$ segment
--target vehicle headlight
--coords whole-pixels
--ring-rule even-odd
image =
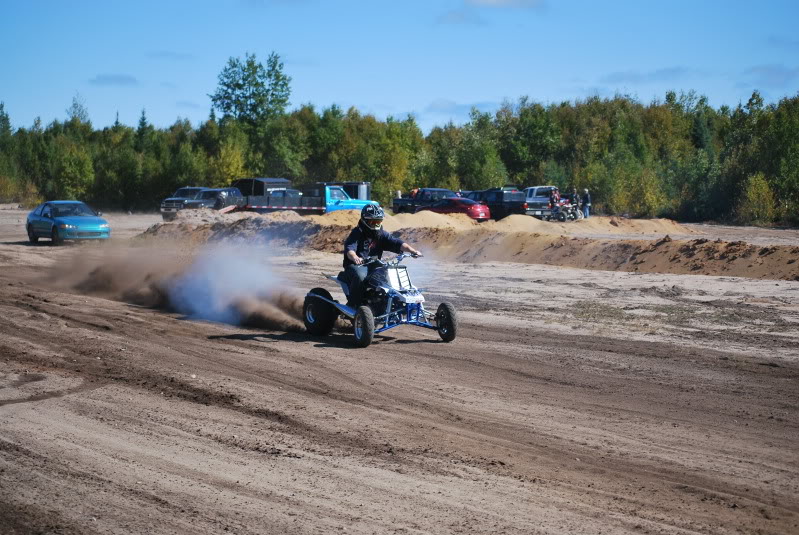
[[[100,223],[99,228],[109,228],[110,225],[107,223],[103,223],[105,224],[101,224]]]
[[[78,227],[75,225],[67,224],[63,224],[63,223],[59,225],[59,228],[66,229],[74,229]]]

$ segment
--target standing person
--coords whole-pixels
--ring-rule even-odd
[[[582,199],[582,207],[584,218],[588,219],[590,210],[591,202],[591,198],[587,187],[584,191]]]
[[[364,281],[369,274],[368,266],[363,263],[373,256],[380,258],[385,250],[396,253],[406,252],[416,256],[423,256],[418,250],[382,229],[382,224],[384,217],[384,210],[377,204],[368,204],[362,210],[358,226],[353,229],[345,241],[343,266],[345,270],[345,276],[349,289],[348,305],[354,307],[359,306],[363,292]]]
[[[576,208],[578,208],[580,204],[580,197],[579,195],[576,187],[573,187],[572,193],[571,193],[570,197],[570,201],[572,205]]]

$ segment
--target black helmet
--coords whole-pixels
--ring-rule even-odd
[[[361,222],[368,230],[377,231],[381,230],[383,220],[385,216],[383,209],[377,204],[368,204],[361,210]]]

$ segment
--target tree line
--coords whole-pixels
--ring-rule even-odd
[[[564,190],[589,188],[595,209],[605,213],[645,217],[660,216],[689,221],[715,220],[744,223],[799,224],[799,94],[767,105],[756,90],[744,105],[714,108],[696,92],[671,92],[647,105],[630,96],[596,97],[545,105],[525,97],[504,104],[493,114],[473,109],[466,124],[437,126],[425,136],[412,116],[379,120],[354,108],[345,111],[335,105],[319,110],[309,103],[288,111],[291,78],[284,73],[279,57],[272,53],[263,66],[254,55],[230,59],[220,75],[208,119],[196,126],[181,118],[168,128],[155,128],[143,109],[136,127],[119,123],[99,130],[92,127],[86,105],[76,96],[64,119],[43,126],[38,118],[30,128],[13,129],[4,104],[0,101],[0,199],[33,204],[42,199],[77,198],[107,209],[152,210],[178,187],[189,185],[220,187],[246,176],[286,177],[298,184],[319,181],[371,181],[374,198],[386,205],[396,191],[428,186],[472,190],[505,185],[555,185]]]

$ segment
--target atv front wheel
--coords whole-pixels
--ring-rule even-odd
[[[321,299],[309,295],[305,297],[303,309],[303,317],[305,326],[307,331],[315,335],[325,336],[331,332],[338,316],[338,311],[333,305]],[[333,300],[331,294],[326,290],[322,288],[314,288],[309,293],[328,299]]]
[[[456,338],[457,332],[457,315],[454,307],[451,303],[444,302],[439,305],[435,318],[439,334],[443,341],[450,342]]]
[[[374,317],[371,309],[367,306],[360,306],[357,311],[353,321],[354,334],[357,347],[358,346],[364,348],[370,345],[373,339],[375,330]]]

